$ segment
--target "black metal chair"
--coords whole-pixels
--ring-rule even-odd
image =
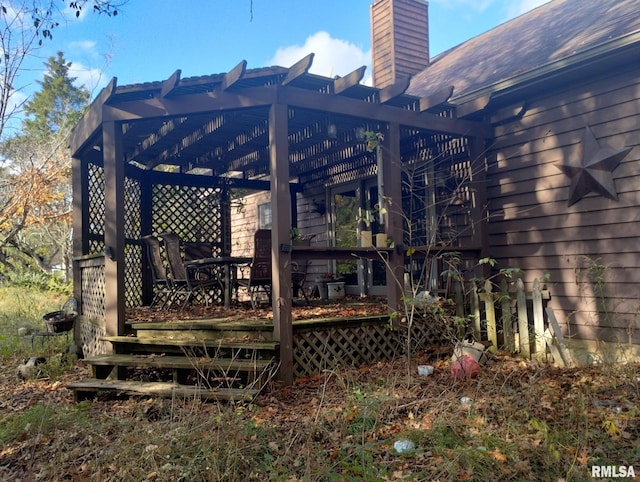
[[[254,253],[250,268],[249,278],[247,284],[247,289],[253,309],[259,305],[259,301],[262,293],[267,296],[270,303],[271,301],[272,273],[271,246],[271,230],[265,229],[258,229],[254,235]]]
[[[258,229],[254,236],[254,253],[252,262],[250,266],[250,271],[249,278],[245,282],[238,280],[239,284],[246,286],[252,306],[255,309],[260,303],[260,298],[266,296],[270,303],[272,299],[272,270],[271,247],[271,230],[267,229]],[[307,304],[311,304],[304,289],[304,285],[308,263],[300,264],[296,262],[292,262],[292,282],[293,294],[297,297],[301,291]]]
[[[152,277],[154,292],[154,296],[151,302],[150,306],[154,305],[160,297],[164,297],[164,302],[160,309],[163,309],[172,297],[173,291],[172,281],[169,275],[169,269],[164,263],[161,254],[161,245],[159,240],[156,236],[148,235],[141,238],[146,250],[147,260],[151,268]]]
[[[307,305],[310,305],[310,301],[304,287],[304,284],[306,280],[307,273],[307,269],[310,263],[311,262],[306,261],[301,263],[296,262],[292,262],[292,273],[291,277],[292,279],[293,297],[299,297],[301,292],[303,296]]]
[[[219,279],[211,273],[206,273],[201,269],[198,268],[190,269],[186,266],[182,256],[181,243],[180,237],[176,233],[167,232],[159,235],[163,240],[171,274],[172,292],[171,298],[174,299],[178,296],[184,296],[184,301],[180,311],[182,311],[191,300],[196,292],[201,292],[204,294],[205,302],[208,306],[207,292],[211,287],[220,283]]]

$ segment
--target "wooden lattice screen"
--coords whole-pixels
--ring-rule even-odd
[[[230,204],[228,191],[222,187],[210,187],[157,184],[153,186],[152,203],[152,232],[157,235],[169,231],[175,233],[185,242],[203,242],[210,243],[214,249],[210,256],[221,256],[230,254],[231,240],[229,230],[224,228],[230,221]],[[222,287],[213,286],[210,293],[214,302],[221,303],[223,299]],[[194,302],[201,302],[202,293],[196,293]]]
[[[139,181],[128,177],[125,180],[125,197],[124,201],[125,215],[125,221],[124,225],[125,239],[125,305],[128,307],[140,306],[142,297],[142,249],[138,241],[141,236],[141,189]]]
[[[104,353],[104,342],[100,341],[100,337],[106,334],[104,326],[105,310],[105,290],[104,257],[94,257],[79,261],[79,267],[82,295],[81,316],[76,326],[79,336],[80,344],[85,355]]]
[[[358,366],[391,359],[406,353],[406,325],[392,329],[388,316],[375,319],[359,320],[345,320],[335,324],[319,323],[315,326],[294,327],[293,341],[294,357],[294,375],[298,377],[320,373],[338,366]],[[438,325],[423,320],[412,323],[412,343],[413,351],[422,350],[428,345],[442,343],[443,333]]]
[[[185,242],[207,242],[213,245],[212,257],[229,254],[231,243],[230,234],[224,223],[229,223],[230,213],[229,192],[222,187],[185,186],[156,183],[152,189],[152,213],[141,213],[142,195],[140,181],[132,177],[126,177],[124,206],[125,210],[125,295],[125,305],[129,307],[140,306],[142,299],[142,248],[139,240],[142,235],[142,217],[150,216],[153,235],[168,231],[176,232]],[[87,173],[88,197],[87,204],[89,224],[87,228],[88,250],[85,254],[99,254],[104,250],[105,215],[104,168],[90,162]],[[222,299],[222,293],[213,293],[219,303]]]
[[[88,199],[88,216],[89,222],[87,236],[89,245],[88,252],[82,254],[93,254],[102,253],[104,246],[105,222],[105,210],[104,169],[100,166],[89,163],[88,166],[87,185]]]

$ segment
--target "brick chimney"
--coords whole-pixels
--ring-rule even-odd
[[[428,17],[428,3],[424,0],[374,0],[371,5],[371,33],[373,81],[375,87],[382,88],[392,84],[401,79],[416,74],[428,66],[429,62]]]

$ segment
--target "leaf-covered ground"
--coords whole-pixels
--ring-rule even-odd
[[[227,309],[219,305],[201,305],[187,306],[183,311],[177,307],[169,309],[142,307],[127,310],[127,322],[140,322],[155,321],[171,322],[181,319],[214,319],[227,322],[240,321],[267,321],[273,319],[273,312],[271,307],[264,303],[254,309],[249,302],[242,302]],[[385,297],[371,297],[363,298],[350,296],[339,301],[331,300],[321,301],[316,299],[309,305],[299,300],[295,301],[292,310],[292,317],[293,321],[322,318],[385,315],[388,311]]]
[[[640,365],[604,366],[564,369],[502,356],[491,358],[474,381],[459,381],[451,378],[448,358],[436,359],[420,354],[414,363],[430,363],[436,368],[432,376],[418,377],[414,365],[408,378],[405,359],[366,367],[337,369],[315,377],[300,379],[291,387],[276,386],[249,405],[221,405],[190,400],[119,399],[101,398],[94,401],[75,403],[65,384],[89,374],[87,369],[75,363],[56,380],[18,380],[14,371],[19,360],[10,359],[0,371],[0,480],[154,481],[273,480],[304,481],[345,480],[591,480],[591,465],[633,466],[640,473]],[[410,440],[415,449],[399,454],[393,445],[403,439]],[[462,396],[470,399],[469,405],[461,402]]]

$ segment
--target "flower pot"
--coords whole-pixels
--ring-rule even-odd
[[[345,282],[327,282],[328,298],[331,300],[337,299],[341,299],[345,297]]]
[[[373,246],[372,241],[372,232],[370,231],[365,230],[360,232],[360,243],[361,247],[371,247]]]

